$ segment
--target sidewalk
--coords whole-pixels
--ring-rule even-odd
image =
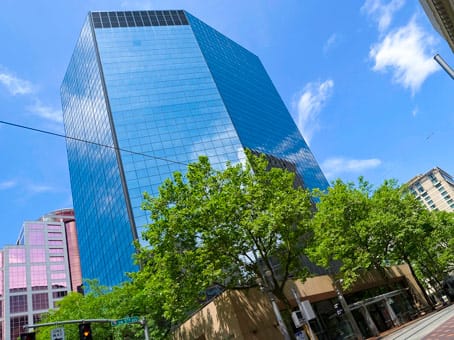
[[[436,330],[433,331],[423,338],[425,340],[437,340],[454,339],[454,316],[449,319],[449,320],[444,322],[441,326],[438,326]]]
[[[396,339],[403,340],[427,340],[450,339],[454,340],[454,303],[445,307],[436,310],[409,322],[382,333],[377,337],[369,339],[377,339],[388,340]]]

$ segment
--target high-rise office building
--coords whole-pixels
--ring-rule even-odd
[[[425,12],[433,26],[437,31],[448,43],[452,51],[454,52],[454,0],[419,0]]]
[[[45,215],[36,221],[24,222],[16,245],[6,246],[0,251],[0,339],[16,340],[24,330],[23,326],[37,323],[40,319],[42,314],[55,307],[55,302],[67,295],[72,290],[76,290],[82,283],[74,214],[72,209],[62,209]]]
[[[424,204],[427,209],[432,210],[440,210],[454,212],[454,178],[445,171],[437,167],[435,167],[426,173],[416,176],[410,180],[407,184],[410,190],[416,197],[419,200]]]
[[[296,172],[299,183],[308,188],[326,188],[328,184],[313,155],[301,135],[258,57],[185,11],[135,11],[131,12],[90,12],[84,24],[61,87],[62,104],[67,141],[67,148],[74,207],[76,213],[83,277],[98,278],[102,284],[113,285],[126,280],[125,272],[137,270],[131,259],[134,252],[133,241],[140,238],[142,227],[150,221],[146,213],[140,209],[144,190],[155,196],[158,192],[158,186],[175,171],[185,172],[189,163],[197,161],[200,155],[206,155],[215,167],[222,168],[228,160],[234,163],[244,161],[246,148],[258,153],[266,154],[273,162]]]

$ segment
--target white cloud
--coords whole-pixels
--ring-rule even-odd
[[[36,101],[34,105],[27,107],[28,110],[33,113],[44,119],[59,123],[63,122],[63,118],[61,110],[52,108],[48,106],[43,105],[40,101]]]
[[[428,76],[438,70],[437,66],[431,55],[426,50],[433,46],[435,41],[433,37],[422,29],[413,17],[406,26],[403,26],[389,33],[379,42],[371,47],[369,55],[374,61],[373,71],[392,71],[393,81],[412,91],[413,94],[417,91]]]
[[[415,107],[412,111],[412,116],[415,117],[419,112],[419,108],[417,107]]]
[[[372,169],[377,167],[383,162],[376,158],[360,160],[352,159],[346,159],[341,157],[339,158],[331,158],[324,161],[321,165],[321,167],[327,178],[331,179],[336,177],[342,173],[357,173],[361,174],[364,170]]]
[[[34,92],[34,88],[31,82],[19,78],[8,72],[2,71],[4,72],[0,72],[0,83],[5,86],[8,92],[13,95],[22,95],[29,94]]]
[[[307,143],[309,144],[315,132],[319,130],[318,115],[321,110],[324,106],[327,100],[331,97],[334,84],[333,80],[329,79],[323,82],[316,82],[308,83],[300,94],[296,96],[296,98],[292,104],[295,112],[293,114],[294,118],[299,129],[303,135]]]
[[[17,183],[15,181],[11,180],[7,181],[0,182],[0,190],[4,190],[9,189],[15,187]]]
[[[27,191],[33,194],[37,194],[49,192],[54,192],[55,190],[55,188],[51,187],[52,186],[33,184],[31,184],[26,187]]]
[[[373,18],[378,24],[378,28],[380,32],[384,31],[390,26],[394,13],[396,12],[404,5],[405,1],[403,0],[393,0],[387,3],[388,4],[383,4],[381,0],[366,0],[361,10]]]
[[[328,39],[325,43],[323,47],[323,51],[325,54],[332,48],[338,44],[339,40],[339,36],[335,33],[333,33]]]

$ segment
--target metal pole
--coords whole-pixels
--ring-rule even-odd
[[[144,318],[141,320],[141,324],[142,324],[144,328],[144,332],[145,340],[149,340],[149,332],[147,323],[146,318]]]
[[[310,340],[311,339],[316,339],[316,337],[310,325],[309,320],[306,319],[306,314],[305,316],[304,308],[300,299],[300,297],[298,293],[295,288],[291,288],[292,292],[297,303],[299,309],[304,319],[304,322],[309,331]]]
[[[338,285],[337,280],[333,280],[333,284],[340,303],[352,327],[354,335],[355,335],[356,339],[364,339],[364,338],[358,326],[344,297],[341,291],[341,289]]]
[[[263,268],[259,265],[260,276],[256,277],[256,281],[260,288],[263,293],[268,293],[269,298],[277,321],[279,329],[284,337],[285,340],[291,340],[291,338],[286,325],[283,319],[276,302],[274,296],[271,291],[273,289],[269,286],[272,286],[268,280],[269,275],[267,273],[263,272]],[[254,249],[253,253],[256,263],[258,263],[259,259]]]
[[[279,328],[284,337],[285,340],[291,340],[291,339],[284,321],[282,317],[274,297],[270,292],[270,298],[275,315],[278,322]]]
[[[447,63],[439,54],[436,54],[433,58],[448,74],[453,80],[454,78],[454,71]]]
[[[25,325],[22,327],[25,329],[32,328],[36,328],[48,326],[56,326],[62,324],[83,323],[110,323],[117,320],[109,319],[83,319],[81,320],[70,320],[58,321],[46,323],[39,324]]]

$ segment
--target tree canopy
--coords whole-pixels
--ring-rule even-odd
[[[175,172],[172,179],[167,179],[161,186],[157,198],[146,194],[143,209],[149,212],[153,222],[147,228],[143,235],[149,246],[140,248],[138,259],[143,269],[132,277],[142,278],[149,291],[159,292],[164,302],[162,306],[166,318],[173,322],[180,320],[207,298],[208,288],[215,286],[225,289],[239,289],[257,285],[257,278],[265,278],[269,287],[277,298],[288,304],[283,292],[284,285],[291,275],[304,279],[307,274],[301,262],[310,232],[310,222],[313,212],[310,195],[306,190],[294,187],[294,174],[279,168],[269,168],[266,158],[249,155],[247,164],[227,164],[225,170],[215,170],[206,157],[200,157],[199,162],[189,165],[186,175]]]
[[[148,303],[144,300],[140,298],[142,292],[139,285],[135,283],[127,283],[110,289],[99,285],[97,281],[93,280],[87,282],[90,291],[84,295],[76,292],[72,292],[68,295],[58,302],[58,309],[51,309],[48,313],[44,315],[41,321],[43,323],[48,323],[69,320],[108,319],[112,320],[119,319],[128,316],[146,316]],[[92,323],[91,326],[94,337],[98,339],[123,339],[125,335],[132,339],[143,339],[143,330],[141,326],[137,324],[131,324],[126,326],[112,327],[110,323]],[[78,331],[78,324],[65,324],[58,327],[64,327],[66,338],[71,339],[79,338]],[[56,326],[38,328],[37,339],[50,339],[50,330]]]
[[[317,212],[313,220],[314,242],[312,250],[312,259],[327,268],[334,261],[340,265],[338,276],[343,278],[344,287],[349,287],[367,270],[376,269],[383,273],[386,266],[394,264],[407,263],[422,289],[429,279],[437,281],[448,273],[449,263],[453,264],[453,213],[429,211],[403,186],[399,186],[395,180],[387,180],[375,190],[361,177],[357,185],[336,180],[326,193],[318,192],[320,201],[317,205]]]
[[[240,289],[263,285],[288,307],[288,302],[283,292],[284,285],[291,278],[305,279],[309,274],[302,261],[302,257],[308,255],[315,263],[332,270],[333,275],[343,279],[344,288],[350,287],[362,274],[371,269],[377,269],[385,275],[385,266],[406,262],[419,280],[419,284],[439,284],[454,266],[454,213],[427,210],[402,186],[390,179],[375,189],[361,177],[356,185],[336,180],[326,192],[316,191],[312,193],[295,186],[295,174],[279,168],[271,168],[263,156],[255,156],[248,152],[248,161],[244,164],[227,164],[222,171],[213,167],[205,156],[189,166],[186,174],[176,172],[160,186],[158,196],[144,195],[143,209],[149,213],[152,222],[145,228],[142,244],[137,244],[136,260],[141,269],[135,273],[130,273],[131,281],[110,290],[91,281],[88,295],[70,294],[59,302],[59,309],[50,311],[42,322],[76,319],[100,318],[117,319],[129,316],[146,316],[152,339],[166,338],[174,326],[181,322],[210,297],[211,292],[227,289]],[[126,336],[132,339],[143,339],[143,331],[140,325],[113,327],[107,324],[97,324],[91,326],[96,337],[117,339]],[[77,337],[77,325],[67,325],[65,330],[69,337]],[[38,339],[48,338],[50,329],[43,329],[38,332]]]

